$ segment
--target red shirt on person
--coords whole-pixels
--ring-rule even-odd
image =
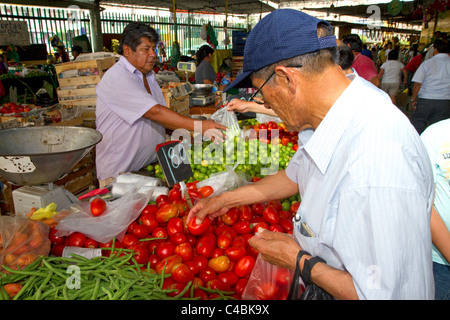
[[[355,56],[354,61],[352,66],[358,74],[360,76],[366,80],[369,81],[373,78],[378,76],[378,73],[375,65],[372,59],[368,58],[368,57],[361,54],[357,54],[359,55]]]

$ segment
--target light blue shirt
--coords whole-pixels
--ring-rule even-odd
[[[429,126],[421,135],[422,140],[428,152],[432,166],[435,185],[435,195],[434,206],[444,222],[448,230],[450,230],[450,119],[446,119]],[[450,265],[437,248],[433,246],[433,261],[446,265]]]
[[[137,171],[152,162],[156,161],[155,149],[157,144],[164,142],[165,138],[165,128],[161,125],[142,116],[156,104],[166,106],[164,96],[152,72],[146,76],[152,94],[150,95],[145,88],[143,80],[143,74],[126,60],[122,55],[118,62],[106,72],[97,86],[96,129],[103,134],[103,139],[96,147],[96,164],[97,176],[99,180],[115,177],[121,172],[128,172]]]
[[[430,59],[423,62],[419,67],[413,77],[412,82],[417,82],[422,84],[418,94],[418,98],[437,100],[450,100],[450,56],[446,53],[438,53]]]
[[[433,197],[433,180],[431,166],[424,147],[419,136],[405,115],[379,90],[357,76],[335,103],[315,131],[305,130],[299,133],[299,147],[285,171],[290,179],[298,184],[302,201],[294,221],[294,234],[301,247],[315,256],[319,256],[335,268],[349,272],[352,277],[359,299],[434,299],[434,282],[432,273],[430,219]]]

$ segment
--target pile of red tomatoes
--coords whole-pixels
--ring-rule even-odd
[[[179,289],[174,294],[183,290],[188,282],[192,281],[195,287],[194,296],[203,299],[211,299],[219,296],[213,290],[219,290],[223,292],[234,292],[233,297],[240,299],[244,291],[258,255],[258,251],[247,244],[259,227],[278,232],[292,233],[292,216],[299,204],[294,203],[290,211],[283,210],[280,201],[273,201],[264,204],[260,203],[231,208],[225,215],[213,220],[206,218],[198,226],[193,218],[188,225],[186,221],[189,209],[187,201],[183,198],[179,185],[174,185],[167,195],[160,195],[155,202],[146,206],[138,218],[130,224],[122,240],[114,242],[115,248],[124,248],[133,250],[135,260],[140,264],[151,267],[156,273],[172,274],[164,280],[164,288]],[[59,256],[65,245],[85,247],[111,247],[112,243],[100,244],[77,232],[63,238],[55,236],[55,230],[51,230],[50,239],[53,243],[52,254]],[[201,198],[210,194],[209,190],[198,190],[195,182],[188,184],[190,197]],[[209,288],[212,292],[208,292],[197,287]]]

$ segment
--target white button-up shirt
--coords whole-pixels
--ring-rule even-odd
[[[103,139],[96,147],[96,161],[97,177],[101,180],[116,176],[121,172],[127,172],[136,171],[156,160],[155,148],[157,144],[164,142],[165,138],[165,128],[161,125],[142,116],[156,104],[166,106],[164,97],[152,72],[146,76],[152,93],[151,95],[146,91],[143,80],[143,74],[126,60],[122,55],[118,62],[107,71],[97,86],[96,125],[97,130],[102,133]]]
[[[357,76],[335,103],[316,130],[305,130],[299,133],[299,148],[286,169],[287,176],[298,184],[302,201],[294,221],[294,235],[303,249],[326,260],[327,264],[351,274],[359,299],[434,299],[434,291],[431,251],[430,217],[433,200],[433,178],[429,159],[419,136],[405,115],[380,92],[366,81]]]

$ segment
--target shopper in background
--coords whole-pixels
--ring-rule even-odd
[[[152,71],[157,59],[156,49],[159,39],[157,32],[146,23],[132,22],[125,27],[121,39],[119,49],[120,59],[106,72],[97,86],[96,125],[98,131],[102,134],[103,138],[96,146],[96,166],[100,189],[113,182],[120,172],[128,172],[137,171],[156,160],[155,146],[165,141],[165,128],[172,129],[183,128],[193,132],[195,128],[195,120],[175,112],[166,107],[165,99]],[[222,139],[222,130],[227,128],[210,120],[201,121],[202,134],[212,139]]]
[[[432,166],[435,186],[435,194],[430,226],[433,244],[433,251],[432,256],[436,295],[434,296],[438,300],[450,300],[450,199],[450,119],[446,119],[438,122],[428,127],[421,135],[422,140],[428,152]]]
[[[343,37],[342,41],[346,44],[352,49],[354,56],[354,61],[352,66],[360,76],[368,81],[372,82],[375,86],[379,87],[380,83],[378,76],[377,68],[371,59],[361,54],[363,46],[362,42],[358,34],[351,34]]]
[[[266,16],[253,28],[246,41],[243,72],[226,90],[251,84],[262,93],[265,104],[275,111],[289,130],[299,132],[299,147],[286,169],[265,177],[256,183],[201,200],[190,210],[187,220],[196,219],[197,223],[208,217],[215,218],[226,213],[230,208],[246,204],[286,198],[298,192],[302,200],[295,217],[293,235],[259,229],[248,243],[260,252],[262,258],[271,263],[294,270],[298,268],[303,276],[337,299],[434,299],[434,289],[432,269],[430,218],[433,201],[433,179],[430,163],[420,138],[405,115],[378,89],[357,77],[350,81],[339,65],[339,55],[331,26],[327,22],[308,15],[298,10],[278,9]]]
[[[213,57],[214,50],[211,46],[207,45],[202,45],[199,49],[196,54],[196,61],[195,82],[198,84],[214,84],[216,77],[216,73],[214,69],[211,64]]]
[[[398,50],[390,50],[388,57],[388,61],[383,64],[380,69],[379,75],[379,79],[381,82],[381,89],[387,93],[388,93],[390,97],[393,104],[396,104],[396,99],[403,82],[403,86],[406,87],[407,81],[407,73],[405,69],[403,64],[398,60]],[[401,79],[403,74],[403,80]]]
[[[414,74],[422,62],[424,58],[425,54],[424,50],[417,55],[412,58],[411,59],[404,68],[406,70],[408,75],[407,80],[407,85],[409,90],[409,94],[413,93],[412,92],[412,85],[413,85],[412,81],[411,81]]]
[[[411,115],[411,122],[419,134],[423,132],[427,126],[444,119],[450,118],[450,44],[448,39],[439,38],[433,42],[434,51],[434,56],[430,59],[423,62],[418,68],[414,75],[412,82],[414,82],[411,98],[411,107],[413,111]]]
[[[72,48],[72,52],[73,60],[76,60],[78,56],[82,53],[82,48],[79,46],[73,46]]]

